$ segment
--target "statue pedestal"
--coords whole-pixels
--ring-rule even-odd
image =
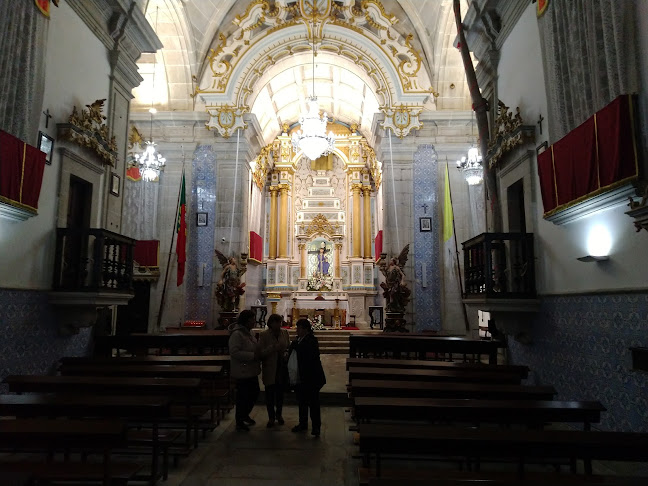
[[[404,312],[386,312],[384,332],[410,332],[405,326]]]
[[[231,324],[236,322],[239,312],[227,312],[221,311],[219,315],[218,322],[216,329],[227,329]]]

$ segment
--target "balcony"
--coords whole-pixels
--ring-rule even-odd
[[[97,309],[119,305],[126,305],[134,295],[133,286],[133,255],[135,240],[103,229],[86,229],[58,228],[57,232],[53,287],[49,300],[56,308],[61,328],[65,333],[78,332],[78,328],[92,326],[96,321]]]
[[[464,255],[464,290],[463,303],[472,309],[490,312],[491,318],[499,331],[512,335],[521,340],[529,340],[528,324],[532,321],[530,314],[538,312],[539,304],[536,294],[534,260],[533,234],[525,233],[484,233],[462,243]]]

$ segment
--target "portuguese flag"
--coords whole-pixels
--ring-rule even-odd
[[[176,230],[178,234],[177,239],[176,251],[177,257],[177,286],[180,286],[183,282],[185,270],[186,254],[186,237],[187,233],[186,220],[186,202],[185,177],[184,168],[183,168],[180,193],[179,206]]]

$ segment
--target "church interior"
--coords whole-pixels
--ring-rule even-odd
[[[51,411],[61,404],[59,392],[104,396],[113,385],[89,378],[100,363],[132,355],[131,370],[111,364],[125,381],[138,376],[133,369],[146,367],[142,348],[175,379],[229,382],[229,377],[200,368],[224,368],[228,335],[242,310],[253,310],[259,334],[271,314],[278,314],[293,339],[298,319],[309,319],[317,336],[328,383],[322,391],[323,431],[319,444],[266,434],[261,425],[246,438],[233,431],[231,395],[212,392],[210,434],[189,419],[180,440],[198,449],[175,469],[156,457],[175,449],[156,437],[149,477],[164,484],[391,484],[390,479],[430,480],[396,474],[388,453],[401,439],[412,455],[439,453],[430,442],[445,442],[441,455],[469,456],[467,442],[429,428],[435,414],[456,420],[460,412],[410,406],[394,413],[397,429],[383,445],[386,479],[380,477],[378,438],[387,405],[374,413],[356,384],[370,381],[351,360],[373,357],[400,363],[406,377],[372,360],[395,400],[414,400],[413,390],[398,396],[396,382],[411,380],[415,361],[428,373],[459,373],[460,361],[526,371],[519,386],[553,388],[552,401],[593,406],[583,428],[565,412],[565,426],[597,433],[627,433],[609,460],[638,462],[619,475],[648,475],[648,278],[645,263],[648,227],[648,0],[196,0],[5,0],[0,3],[0,259],[0,418],[20,417],[14,391],[49,391]],[[20,389],[20,376],[77,375],[86,377],[69,388]],[[209,462],[211,451],[259,467],[246,471],[242,463],[191,475]],[[0,447],[0,470],[24,479],[26,474],[5,465],[12,452]],[[490,399],[513,397],[503,389],[488,391]],[[309,457],[301,464],[290,457],[303,447]],[[113,411],[131,402],[112,395]],[[424,429],[408,432],[407,415]],[[254,411],[260,424],[264,415],[263,398]],[[465,461],[476,481],[481,468]],[[591,475],[590,449],[582,465]],[[281,476],[277,463],[296,475]],[[474,404],[473,417],[488,414]],[[88,397],[83,407],[100,407]]]

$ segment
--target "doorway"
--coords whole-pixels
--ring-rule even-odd
[[[84,288],[89,272],[87,267],[89,260],[88,252],[89,238],[87,230],[90,226],[93,187],[91,183],[77,176],[70,175],[66,226],[69,230],[65,242],[63,258],[63,287],[68,288]]]
[[[507,199],[508,221],[508,232],[513,233],[526,233],[525,204],[523,179],[520,179],[507,188]]]

